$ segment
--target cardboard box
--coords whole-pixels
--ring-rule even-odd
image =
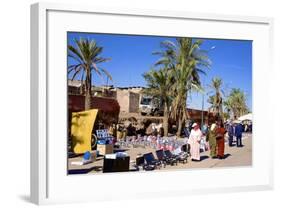
[[[91,159],[93,162],[96,161],[97,155],[97,151],[95,150],[91,151],[90,150],[91,155]]]
[[[98,150],[100,155],[112,154],[113,152],[113,144],[97,144],[97,152]]]

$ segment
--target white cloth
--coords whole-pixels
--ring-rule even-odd
[[[215,127],[216,129],[216,124],[214,122],[211,126],[211,131],[214,131]]]
[[[202,134],[201,130],[199,129],[196,130],[192,129],[192,130],[189,137],[188,144],[190,144],[190,149],[191,159],[200,160],[200,141],[203,135]]]

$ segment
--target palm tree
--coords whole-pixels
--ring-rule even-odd
[[[223,117],[223,95],[224,93],[222,89],[221,90],[223,82],[221,78],[217,77],[214,77],[212,80],[210,87],[212,88],[214,94],[210,96],[208,101],[211,105],[211,109],[212,107],[217,117],[222,119]]]
[[[143,76],[147,83],[147,88],[143,90],[143,94],[144,93],[148,95],[152,95],[154,97],[158,97],[162,99],[164,106],[164,115],[163,124],[164,132],[164,136],[168,136],[168,124],[169,116],[170,94],[170,90],[172,77],[172,73],[166,69],[154,70],[156,69],[151,69],[151,70],[144,74],[143,75]]]
[[[224,110],[225,110],[224,117],[226,119],[232,118],[233,114],[232,113],[232,109],[231,104],[232,106],[232,100],[228,98],[223,102]]]
[[[209,96],[209,97],[207,101],[210,105],[211,103],[211,106],[209,108],[210,111],[215,112],[215,97],[216,96],[213,95]]]
[[[228,97],[227,98],[226,102],[224,103],[227,109],[233,113],[234,118],[240,117],[241,116],[249,111],[246,102],[246,98],[245,94],[241,89],[237,88],[233,88],[230,93]]]
[[[98,67],[98,63],[99,64],[107,61],[111,59],[101,57],[100,55],[103,51],[103,47],[99,47],[94,40],[85,39],[81,38],[80,40],[74,39],[75,45],[76,46],[68,45],[68,57],[72,58],[75,62],[75,64],[68,66],[68,74],[72,73],[72,80],[76,78],[79,74],[81,83],[85,81],[85,110],[91,109],[91,98],[92,94],[91,90],[92,82],[92,73],[93,71],[101,77],[104,73],[112,81],[112,77],[104,68]]]
[[[180,136],[183,124],[187,117],[186,111],[187,105],[186,103],[189,92],[194,89],[197,90],[201,90],[200,74],[206,74],[202,67],[209,67],[211,63],[207,55],[207,52],[200,49],[200,45],[202,44],[202,40],[194,40],[191,38],[177,38],[175,43],[171,41],[164,41],[161,45],[164,49],[163,51],[156,53],[162,57],[156,63],[156,65],[162,64],[163,65],[173,72],[173,85],[170,89],[173,91],[174,99],[173,98],[171,117],[176,120],[178,129],[177,130],[177,136]]]

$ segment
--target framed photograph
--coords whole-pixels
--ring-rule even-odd
[[[102,8],[92,6],[39,3],[31,6],[31,201],[37,204],[113,200],[134,198],[175,196],[216,192],[249,191],[271,189],[273,185],[272,168],[272,132],[265,126],[271,122],[271,115],[265,110],[270,108],[269,86],[272,58],[272,32],[273,22],[272,18],[256,17],[248,17],[181,12]]]

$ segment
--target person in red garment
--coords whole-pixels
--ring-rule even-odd
[[[226,129],[225,129],[222,121],[220,120],[219,119],[217,127],[218,125],[218,127],[216,131],[217,137],[216,135],[217,147],[218,152],[217,155],[218,159],[224,159],[225,140],[224,138],[226,131]]]

